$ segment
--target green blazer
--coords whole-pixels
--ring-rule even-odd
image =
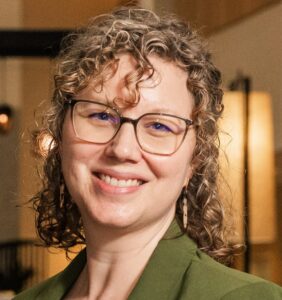
[[[259,278],[227,267],[216,262],[197,248],[193,241],[181,233],[180,228],[174,220],[165,236],[158,244],[137,284],[127,300],[248,300],[282,300],[282,288],[274,284]],[[86,261],[86,252],[84,249],[69,265],[65,270],[44,282],[16,296],[14,300],[31,300],[35,299],[46,300],[52,300],[63,299],[74,283],[85,265]]]

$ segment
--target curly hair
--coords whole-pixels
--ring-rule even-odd
[[[218,185],[219,165],[218,160],[219,152],[218,129],[217,121],[222,112],[222,104],[221,75],[211,61],[211,56],[204,43],[196,32],[192,30],[189,24],[172,16],[159,17],[154,13],[146,9],[125,7],[116,9],[112,13],[99,16],[91,20],[87,26],[69,35],[63,42],[63,48],[58,58],[56,73],[54,77],[55,87],[50,109],[45,115],[43,126],[34,136],[37,143],[46,131],[53,139],[52,146],[43,158],[43,165],[42,188],[32,199],[36,213],[36,224],[39,235],[47,246],[62,247],[68,252],[72,246],[85,243],[84,231],[81,216],[69,193],[66,188],[64,199],[60,199],[60,189],[62,177],[61,170],[61,160],[58,149],[58,145],[61,139],[62,127],[67,108],[64,102],[87,86],[90,80],[94,80],[97,88],[103,88],[103,83],[113,76],[118,59],[117,54],[128,53],[134,57],[137,63],[136,69],[125,78],[131,96],[123,100],[123,105],[136,105],[139,100],[138,86],[145,76],[151,76],[155,71],[148,58],[149,55],[155,55],[178,66],[188,74],[187,88],[193,94],[195,103],[192,115],[196,134],[196,144],[192,161],[193,169],[193,174],[186,191],[188,198],[188,224],[187,229],[182,229],[195,241],[199,248],[218,261],[228,263],[236,251],[236,245],[232,245],[227,239],[227,226],[225,222],[225,209],[219,196]],[[182,214],[182,195],[177,202],[176,216],[181,220]]]

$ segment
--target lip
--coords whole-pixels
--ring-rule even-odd
[[[148,182],[144,177],[138,175],[131,172],[121,172],[113,170],[106,170],[102,169],[104,170],[96,170],[92,173],[94,182],[100,191],[107,194],[127,194],[135,192],[144,187],[142,186]],[[135,179],[143,182],[141,183],[143,184],[136,186],[131,186],[123,187],[115,186],[111,185],[100,179],[98,175],[100,173],[101,173],[115,178],[119,180],[124,180]]]
[[[107,175],[111,177],[117,178],[119,180],[124,180],[135,179],[141,181],[145,183],[149,180],[148,179],[133,172],[123,171],[119,171],[108,169],[98,169],[92,172],[96,177],[98,173],[101,173]]]

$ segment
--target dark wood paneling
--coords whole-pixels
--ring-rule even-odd
[[[69,31],[64,30],[56,31],[22,31],[7,30],[3,31],[0,31],[0,56],[44,56],[53,57],[57,55],[60,47],[61,40]]]

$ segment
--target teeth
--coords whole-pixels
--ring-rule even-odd
[[[141,181],[136,179],[122,180],[118,180],[117,178],[111,177],[107,175],[103,174],[99,174],[100,179],[113,186],[124,187],[138,186],[142,184],[142,182]]]

